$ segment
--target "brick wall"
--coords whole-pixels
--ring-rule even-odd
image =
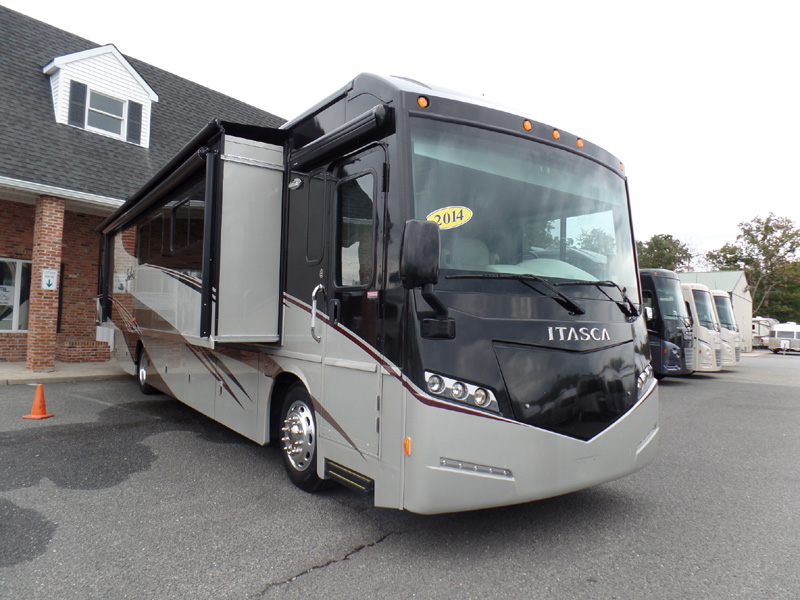
[[[41,289],[42,273],[43,269],[53,269],[60,270],[62,251],[62,237],[64,222],[64,199],[44,196],[38,199],[35,206],[34,240],[32,258],[32,271],[30,301],[27,358],[27,369],[37,371],[50,371],[54,369],[56,350],[56,330],[59,300],[58,289]]]
[[[3,216],[0,232],[0,257],[33,260],[29,333],[0,333],[0,360],[27,361],[29,370],[52,370],[55,360],[67,362],[103,361],[111,359],[108,343],[95,341],[95,329],[99,239],[93,230],[104,218],[64,210],[63,201],[57,198],[41,198],[36,206],[0,200],[0,212]],[[62,290],[60,332],[55,334],[59,308],[58,292],[41,290],[41,268],[60,269],[63,262],[63,276],[59,275],[59,286]],[[34,250],[34,235],[38,224],[36,235],[41,236]],[[29,351],[29,338],[36,340]],[[37,224],[37,210],[42,220]]]
[[[96,307],[99,250],[100,238],[93,230],[103,221],[102,217],[66,211],[64,223],[62,259],[63,267],[60,331],[57,338],[56,360],[70,362],[102,361],[110,359],[110,349],[108,343],[95,341],[97,312]]]
[[[2,225],[0,229],[0,257],[18,259],[31,260],[32,256],[35,210],[35,206],[0,200],[0,215],[2,215]]]

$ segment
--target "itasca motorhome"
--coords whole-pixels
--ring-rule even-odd
[[[279,130],[214,121],[99,227],[104,239],[101,293],[102,327],[114,330],[115,353],[138,378],[143,392],[162,390],[258,443],[279,445],[289,478],[302,489],[315,492],[332,480],[374,495],[374,505],[431,514],[513,504],[562,494],[618,478],[647,465],[655,456],[659,435],[658,392],[651,370],[637,274],[626,178],[620,161],[586,140],[503,109],[404,79],[362,75]]]
[[[666,269],[640,269],[640,275],[644,305],[652,309],[652,318],[647,320],[648,335],[651,355],[651,363],[657,377],[684,375],[692,374],[694,367],[694,335],[683,294],[680,280],[674,272]]]

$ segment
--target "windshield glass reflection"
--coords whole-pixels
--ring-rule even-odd
[[[625,181],[612,171],[580,156],[528,140],[463,125],[416,119],[412,121],[413,173],[416,218],[436,221],[440,225],[442,282],[449,274],[464,272],[484,272],[522,275],[529,274],[556,280],[613,281],[638,301],[638,293]]]

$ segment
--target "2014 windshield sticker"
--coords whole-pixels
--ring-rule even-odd
[[[452,229],[466,224],[473,217],[473,212],[469,208],[462,206],[448,206],[436,210],[427,215],[426,219],[437,223],[440,229]]]

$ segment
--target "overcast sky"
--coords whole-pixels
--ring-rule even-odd
[[[362,72],[405,76],[488,99],[519,110],[531,118],[566,130],[604,147],[623,161],[628,175],[636,238],[644,241],[656,234],[671,234],[696,251],[708,251],[736,239],[739,223],[773,212],[800,224],[800,198],[793,180],[800,171],[800,86],[798,78],[798,9],[790,2],[689,1],[658,2],[544,1],[440,2],[325,0],[195,2],[138,0],[133,3],[86,1],[0,0],[3,5],[100,44],[114,43],[121,52],[288,119],[325,97]]]

